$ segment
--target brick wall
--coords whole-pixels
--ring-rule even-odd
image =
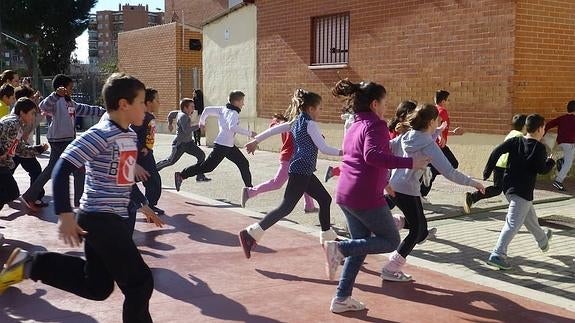
[[[317,92],[324,98],[322,121],[342,123],[339,117],[341,104],[330,95],[330,89],[338,79],[348,77],[354,81],[371,80],[384,84],[388,91],[388,107],[391,115],[401,100],[412,98],[422,102],[432,102],[435,90],[442,88],[452,92],[448,105],[453,126],[463,126],[469,132],[507,133],[512,111],[513,64],[515,3],[510,0],[413,1],[397,0],[332,1],[328,0],[257,0],[256,4],[258,9],[258,115],[265,118],[284,110],[294,89],[301,87]],[[311,17],[350,12],[350,48],[348,69],[308,70],[311,54]]]
[[[514,80],[513,106],[515,112],[529,113],[535,111],[542,113],[546,118],[558,116],[566,112],[566,103],[575,98],[575,1],[567,0],[561,0],[547,1],[543,0],[533,1],[519,0],[517,6],[515,65],[516,74]]]
[[[118,65],[120,70],[136,77],[149,86],[158,90],[161,104],[159,111],[153,111],[160,120],[165,120],[167,113],[179,105],[180,93],[178,75],[178,69],[181,65],[186,67],[196,64],[201,68],[201,51],[191,52],[187,49],[182,52],[181,25],[172,23],[121,33],[119,34],[118,51]],[[186,30],[185,46],[187,46],[189,38],[201,38],[199,31]]]
[[[184,13],[184,23],[196,27],[200,27],[202,22],[228,9],[228,0],[165,0],[165,21],[170,23],[173,13],[175,12],[179,18],[179,22],[182,22],[182,9]]]

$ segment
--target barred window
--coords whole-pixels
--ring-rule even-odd
[[[346,64],[349,58],[349,28],[350,18],[349,13],[339,14],[312,18],[313,38],[312,61],[312,65]]]

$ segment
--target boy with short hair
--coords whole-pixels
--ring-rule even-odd
[[[192,155],[197,158],[197,164],[201,164],[205,159],[205,154],[195,143],[193,137],[193,133],[196,129],[191,124],[192,121],[190,116],[194,110],[194,103],[192,99],[188,98],[185,98],[180,101],[180,110],[177,114],[176,119],[177,128],[176,129],[176,136],[172,143],[172,151],[169,157],[157,163],[156,167],[158,171],[168,166],[175,164],[181,157],[185,153]],[[202,173],[198,173],[196,177],[196,182],[205,182],[211,180]],[[170,119],[169,124],[171,125]]]
[[[563,150],[564,156],[557,161],[557,167],[558,173],[553,184],[555,188],[561,191],[566,191],[563,182],[567,176],[572,166],[575,155],[575,101],[571,100],[567,105],[567,113],[546,123],[545,132],[546,132],[550,129],[557,127],[557,138],[556,140],[559,147]]]
[[[206,107],[201,115],[199,123],[200,127],[204,127],[207,117],[212,116],[218,117],[219,132],[214,141],[214,147],[207,159],[203,162],[186,168],[180,172],[174,173],[176,191],[179,191],[183,180],[201,173],[208,173],[214,170],[221,162],[225,158],[233,162],[239,169],[244,183],[244,187],[253,187],[251,174],[248,161],[241,151],[235,146],[234,142],[236,133],[251,137],[256,137],[256,133],[240,127],[239,114],[244,105],[244,93],[236,90],[229,94],[229,102],[226,106],[220,107]]]
[[[486,188],[484,194],[479,191],[476,191],[472,193],[467,192],[465,193],[464,208],[464,212],[469,215],[472,205],[483,199],[485,199],[497,196],[502,193],[503,190],[502,183],[505,170],[507,168],[508,154],[503,154],[498,160],[493,172],[493,185]],[[515,114],[512,119],[512,125],[513,129],[508,133],[504,140],[505,141],[511,138],[525,135],[525,127],[526,115],[522,114]]]
[[[511,269],[511,265],[507,262],[507,252],[508,246],[523,224],[534,237],[540,249],[545,253],[549,248],[549,241],[553,235],[551,230],[544,231],[539,224],[533,205],[533,196],[537,175],[548,173],[555,164],[554,160],[547,156],[546,148],[540,141],[545,132],[545,121],[543,117],[537,114],[531,114],[526,119],[526,128],[527,134],[523,137],[514,137],[499,145],[491,154],[484,170],[484,180],[488,179],[495,167],[498,159],[505,153],[509,154],[507,165],[503,179],[503,189],[510,204],[504,225],[495,248],[487,260],[488,264],[503,270]]]
[[[158,208],[157,204],[161,195],[161,178],[156,167],[156,162],[153,153],[153,149],[155,140],[156,128],[155,117],[152,111],[157,111],[160,105],[158,91],[152,88],[145,89],[145,102],[146,110],[144,120],[141,126],[132,125],[132,129],[136,132],[138,139],[138,156],[137,163],[141,166],[150,174],[150,178],[143,182],[146,191],[145,196],[149,204],[147,205],[156,213],[161,215],[165,213],[162,209]]]
[[[437,139],[437,143],[448,160],[454,169],[458,168],[459,163],[454,154],[447,145],[448,135],[461,135],[464,133],[463,129],[458,127],[453,130],[450,130],[450,120],[447,108],[447,103],[450,93],[445,90],[438,90],[435,95],[434,100],[439,113],[438,124],[445,122],[447,126],[441,132]],[[431,190],[435,178],[441,173],[430,164],[431,177],[427,171],[424,175],[425,178],[421,186],[421,191],[422,201],[425,203],[429,203],[425,198]],[[429,185],[426,185],[428,181]]]
[[[54,91],[39,104],[40,108],[44,114],[51,116],[51,121],[48,126],[47,138],[50,145],[50,156],[49,163],[28,190],[22,195],[21,200],[31,211],[35,212],[39,209],[33,204],[38,198],[44,186],[49,180],[55,165],[62,153],[71,142],[75,139],[76,135],[75,120],[76,116],[101,116],[107,111],[100,106],[92,106],[75,102],[70,98],[73,88],[73,80],[68,76],[60,74],[55,76],[52,83]],[[84,187],[84,168],[78,168],[74,174],[74,205],[78,207]]]
[[[77,246],[84,240],[85,260],[80,257],[51,252],[39,252],[32,255],[18,248],[13,251],[6,264],[5,270],[0,274],[0,291],[27,278],[38,281],[91,300],[105,300],[111,294],[116,283],[124,294],[123,322],[153,322],[149,310],[149,300],[153,291],[153,279],[151,271],[142,258],[131,237],[127,222],[131,191],[136,177],[137,135],[129,128],[130,124],[141,125],[144,117],[145,85],[138,80],[125,74],[115,73],[104,84],[102,92],[110,120],[102,121],[85,132],[66,148],[56,166],[52,177],[54,190],[54,208],[59,217],[59,235],[66,244]],[[76,169],[86,166],[87,170],[86,192],[82,198],[76,221],[70,204],[69,177]]]
[[[14,91],[14,87],[7,83],[0,86],[0,118],[4,117],[10,113],[10,106],[15,103]]]

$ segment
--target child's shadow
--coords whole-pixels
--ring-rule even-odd
[[[76,312],[60,309],[54,306],[42,298],[47,292],[43,289],[38,289],[31,295],[24,294],[19,288],[9,288],[0,299],[0,322],[5,323],[16,323],[24,321],[43,322],[97,323],[97,320],[90,316],[80,312]]]
[[[222,294],[217,294],[212,291],[207,283],[196,277],[190,274],[185,278],[176,272],[163,268],[152,268],[155,290],[170,297],[193,305],[197,307],[201,310],[201,314],[207,316],[220,320],[240,321],[249,322],[281,322],[270,318],[250,314],[243,305],[229,298]],[[195,321],[190,318],[190,322]]]

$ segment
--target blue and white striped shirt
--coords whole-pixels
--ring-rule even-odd
[[[130,200],[130,192],[135,181],[134,174],[137,156],[137,134],[131,130],[121,128],[111,120],[106,120],[95,125],[71,143],[60,157],[78,167],[86,166],[86,177],[83,195],[80,202],[80,209],[85,212],[102,212],[118,214],[122,217],[128,217],[127,207]]]

